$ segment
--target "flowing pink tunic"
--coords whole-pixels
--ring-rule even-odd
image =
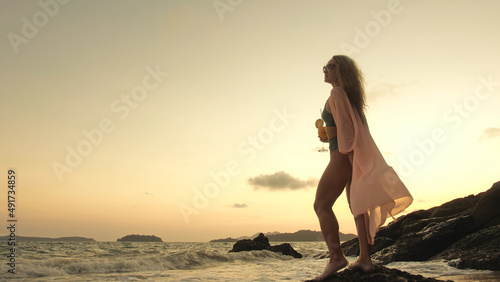
[[[410,193],[391,166],[387,164],[372,138],[367,125],[362,123],[361,119],[356,109],[352,107],[345,91],[340,87],[334,87],[329,98],[329,104],[336,124],[339,152],[343,154],[353,153],[351,160],[353,168],[349,198],[350,208],[354,217],[366,213],[365,222],[369,243],[373,246],[375,234],[389,216],[393,217],[404,210],[412,203],[413,199]]]

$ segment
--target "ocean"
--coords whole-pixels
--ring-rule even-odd
[[[228,253],[234,243],[191,243],[101,242],[18,242],[16,250],[16,274],[9,273],[7,243],[1,250],[1,257],[5,261],[0,263],[0,280],[29,281],[302,281],[313,278],[322,272],[327,260],[318,258],[326,252],[325,242],[290,242],[294,249],[303,255],[302,260],[268,251],[259,251]],[[411,273],[444,280],[449,279],[457,281],[500,281],[500,272],[469,270],[461,270],[448,266],[444,261],[433,261],[431,262],[404,262],[390,263],[387,267],[400,269]],[[348,257],[349,261],[354,261],[356,257]],[[272,246],[283,242],[271,242]]]

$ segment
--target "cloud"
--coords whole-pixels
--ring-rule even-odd
[[[280,171],[273,174],[267,175],[264,174],[248,179],[248,183],[254,186],[255,189],[263,188],[275,191],[278,190],[294,190],[303,189],[309,187],[314,186],[318,183],[317,179],[310,178],[307,180],[302,180],[298,179],[283,171]]]
[[[245,203],[240,203],[242,204],[238,203],[236,203],[231,206],[229,207],[238,208],[245,208],[249,206]]]
[[[492,139],[498,137],[500,137],[500,128],[497,128],[491,127],[486,129],[485,129],[481,138],[482,139]]]
[[[371,101],[375,101],[381,98],[385,97],[389,97],[393,96],[400,95],[402,88],[409,87],[407,86],[412,86],[419,83],[416,81],[412,81],[408,82],[405,82],[397,84],[383,82],[373,86],[366,90],[366,92],[367,98],[371,100]]]
[[[367,97],[372,100],[376,100],[382,97],[396,95],[395,86],[395,85],[387,83],[381,83],[374,86],[367,90]]]

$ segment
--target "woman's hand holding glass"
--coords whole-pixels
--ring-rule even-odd
[[[317,119],[315,124],[317,129],[318,129],[318,136],[321,142],[327,143],[328,141],[328,137],[326,131],[326,127],[322,125],[324,123],[322,119]]]

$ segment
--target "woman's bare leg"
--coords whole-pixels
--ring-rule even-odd
[[[341,154],[336,150],[331,153],[330,162],[326,168],[324,173],[319,182],[316,194],[316,198],[314,204],[314,208],[319,220],[322,233],[325,239],[330,255],[330,261],[325,269],[324,273],[315,279],[320,280],[326,278],[340,269],[346,266],[347,262],[340,248],[339,229],[338,222],[332,209],[333,205],[344,189],[347,182],[351,179],[352,167],[347,155]]]
[[[373,271],[374,268],[371,259],[371,246],[368,241],[366,226],[365,221],[365,217],[368,214],[362,214],[354,218],[357,231],[360,253],[357,261],[349,265],[349,269],[359,269],[368,272]],[[346,187],[346,192],[348,200],[350,207],[350,180]]]
[[[356,263],[349,267],[352,268],[356,268],[358,265],[360,269],[366,272],[373,271],[373,264],[371,260],[371,246],[368,241],[365,218],[368,214],[362,214],[355,217],[355,222],[357,230],[358,236],[358,240],[360,249],[360,253]]]

